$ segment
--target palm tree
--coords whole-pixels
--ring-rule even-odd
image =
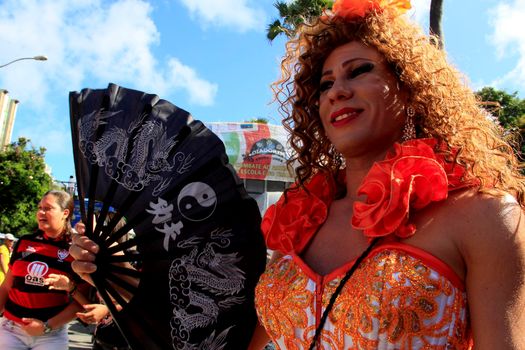
[[[278,10],[280,19],[276,19],[273,23],[269,24],[267,30],[267,38],[271,43],[279,34],[285,34],[288,38],[293,37],[298,26],[301,24],[321,15],[324,9],[331,9],[334,0],[295,0],[289,3],[279,0],[273,6]],[[429,31],[433,36],[432,41],[438,48],[442,49],[444,45],[442,26],[442,18],[443,0],[431,0],[430,13],[430,22]]]
[[[255,123],[264,124],[268,124],[269,122],[267,118],[257,117],[258,118],[253,118],[243,121],[246,123]]]
[[[273,6],[278,10],[280,19],[276,19],[273,23],[269,24],[267,30],[267,37],[270,42],[274,40],[279,34],[284,34],[288,37],[293,37],[298,26],[303,23],[308,21],[313,18],[320,16],[325,8],[331,8],[333,0],[295,0],[289,3],[278,0]]]
[[[430,8],[430,25],[429,32],[433,35],[432,39],[432,43],[436,45],[439,49],[443,49],[444,43],[444,38],[442,28],[442,20],[443,4],[443,0],[432,0]]]

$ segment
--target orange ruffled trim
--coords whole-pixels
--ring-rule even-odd
[[[375,163],[358,189],[358,194],[366,196],[366,201],[354,203],[354,212],[351,222],[353,227],[363,231],[364,235],[370,238],[392,234],[404,238],[415,234],[416,228],[409,220],[411,211],[423,208],[432,202],[445,200],[450,190],[476,185],[476,181],[464,182],[465,169],[452,161],[445,161],[444,156],[434,152],[434,148],[438,148],[436,139],[417,139],[394,145],[394,150],[386,156],[385,160]],[[324,174],[317,174],[305,186],[309,193],[303,189],[295,188],[287,193],[286,201],[284,196],[275,204],[269,207],[262,222],[262,230],[266,238],[267,248],[278,250],[285,254],[294,252],[300,254],[327,216],[329,207],[335,195],[335,182]],[[453,158],[458,152],[452,152]]]
[[[302,251],[319,226],[325,221],[328,213],[328,208],[333,199],[335,192],[335,183],[322,175],[315,175],[305,187],[309,190],[309,195],[305,190],[295,186],[289,190],[286,197],[283,194],[277,203],[268,208],[262,220],[261,227],[266,240],[266,244],[268,248],[286,253]]]
[[[410,0],[336,0],[332,7],[332,11],[336,16],[351,20],[358,18],[364,18],[369,12],[373,11],[380,12],[385,9],[393,11],[395,15],[401,15],[411,8]]]

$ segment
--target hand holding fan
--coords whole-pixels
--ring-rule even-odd
[[[91,90],[70,93],[70,114],[78,191],[82,220],[86,226],[86,235],[101,247],[96,259],[97,270],[92,276],[95,286],[108,305],[119,327],[133,349],[246,349],[256,322],[254,307],[254,287],[265,266],[266,252],[260,229],[260,216],[256,202],[248,196],[227,159],[223,145],[219,138],[198,121],[193,121],[189,113],[156,96],[110,84],[107,89]],[[96,224],[93,217],[96,200],[103,203]],[[119,239],[132,229],[136,237],[123,242]],[[127,222],[122,228],[114,229],[122,217]],[[110,207],[118,213],[106,221]],[[138,271],[129,265],[136,260],[141,267]],[[133,247],[137,248],[135,254],[126,253]],[[120,304],[123,310],[117,311],[116,304]]]

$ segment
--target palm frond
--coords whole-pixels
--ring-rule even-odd
[[[333,4],[333,0],[296,0],[288,3],[282,0],[278,0],[274,3],[274,7],[278,10],[280,19],[275,21],[267,27],[267,37],[271,43],[278,35],[283,33],[289,37],[293,37],[295,34],[298,27],[303,24],[321,15],[326,8],[331,8]]]
[[[267,39],[271,42],[279,35],[284,32],[280,21],[279,20],[275,20],[274,22],[268,25],[267,30]]]
[[[286,17],[289,11],[288,9],[288,5],[286,2],[282,1],[276,1],[278,2],[274,3],[274,7],[278,10],[279,14],[279,17],[283,18]]]

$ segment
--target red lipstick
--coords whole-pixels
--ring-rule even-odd
[[[359,114],[363,111],[360,109],[358,109],[347,107],[339,110],[335,112],[330,115],[330,122],[333,126],[337,127],[342,126],[347,124],[359,116]]]

